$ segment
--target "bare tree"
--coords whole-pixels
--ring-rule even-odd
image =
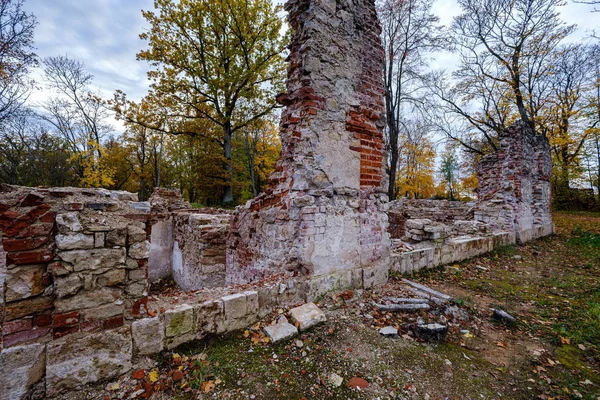
[[[385,52],[384,77],[386,113],[386,142],[389,158],[389,197],[392,201],[397,196],[396,177],[400,155],[400,137],[405,115],[421,103],[423,69],[427,64],[427,53],[441,45],[439,18],[430,11],[434,1],[428,0],[379,0],[378,5],[378,11],[382,26],[382,40]]]
[[[27,98],[34,83],[28,76],[29,70],[37,65],[37,57],[33,50],[33,41],[34,29],[37,24],[35,15],[26,13],[21,9],[25,0],[0,0],[0,124],[17,113],[19,109]]]
[[[561,187],[568,190],[571,177],[571,170],[579,164],[578,160],[586,142],[593,132],[596,122],[592,122],[586,115],[587,102],[593,87],[595,63],[591,62],[592,51],[589,47],[579,44],[563,45],[553,54],[550,71],[547,79],[551,92],[548,98],[548,104],[540,114],[539,131],[550,138],[557,173],[554,178],[557,183],[554,188]]]
[[[469,134],[480,134],[479,146],[470,149],[482,153],[496,150],[496,134],[516,119],[521,119],[537,133],[540,112],[544,107],[550,87],[545,79],[548,75],[551,55],[561,41],[573,31],[575,27],[566,25],[559,17],[557,8],[566,4],[562,1],[548,0],[458,0],[463,12],[453,22],[451,32],[454,48],[460,56],[460,68],[452,74],[456,84],[450,86],[438,76],[432,83],[433,91],[443,103],[444,111],[458,116],[470,125]],[[478,143],[465,135],[459,138],[462,144]]]
[[[109,115],[103,100],[91,90],[90,86],[94,76],[86,72],[84,64],[80,61],[63,56],[45,58],[43,62],[45,77],[49,88],[53,90],[56,95],[43,103],[42,107],[44,111],[40,117],[46,121],[68,142],[72,152],[88,159],[93,158],[92,165],[97,165],[102,156],[101,141],[112,128],[106,122]],[[79,166],[78,171],[81,177],[85,173],[85,169]]]

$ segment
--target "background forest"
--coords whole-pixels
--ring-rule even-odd
[[[149,88],[144,98],[133,100],[121,89],[108,99],[96,89],[94,78],[82,61],[63,54],[41,58],[36,55],[34,35],[37,24],[36,14],[24,11],[25,0],[0,0],[0,182],[28,186],[87,186],[138,192],[141,200],[146,200],[156,186],[179,188],[191,202],[207,206],[234,206],[254,197],[264,188],[281,149],[278,134],[279,107],[274,98],[285,89],[288,31],[281,5],[268,0],[155,0],[154,9],[142,11],[148,29],[141,33],[137,61],[148,65]],[[448,26],[442,26],[433,10],[435,0],[377,0],[385,52],[384,80],[386,95],[386,144],[391,197],[468,199],[476,196],[475,166],[482,155],[496,150],[498,133],[519,118],[538,134],[549,137],[553,159],[553,206],[558,209],[588,209],[600,207],[600,44],[594,32],[581,32],[561,19],[561,8],[567,3],[550,0],[457,0],[461,11]],[[443,70],[436,67],[434,60],[449,54],[456,59],[456,65]],[[32,90],[44,90],[45,101],[30,101]],[[32,71],[42,71],[35,80]]]

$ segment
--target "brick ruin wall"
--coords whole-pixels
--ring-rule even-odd
[[[498,151],[483,157],[478,167],[478,200],[469,203],[428,200],[399,200],[390,203],[390,232],[393,238],[392,255],[392,270],[405,273],[470,258],[490,251],[499,246],[517,243],[521,244],[536,238],[552,234],[554,230],[550,205],[550,179],[552,168],[549,142],[545,137],[536,135],[519,120],[500,135]]]
[[[46,391],[42,379],[45,372],[52,383],[77,372],[80,380],[95,381],[88,371],[71,362],[73,349],[62,347],[61,338],[68,343],[76,337],[112,331],[145,314],[148,289],[147,273],[149,246],[145,212],[138,209],[137,196],[124,192],[68,188],[52,189],[35,189],[0,185],[0,233],[4,255],[0,267],[0,280],[3,284],[0,293],[0,374],[3,384],[1,398],[22,398],[28,390],[38,397]],[[115,371],[126,372],[128,366],[114,364]]]
[[[355,270],[337,276],[272,278],[252,285],[224,287],[226,243],[231,216],[227,211],[211,209],[193,210],[183,203],[179,191],[158,190],[149,203],[139,203],[135,194],[97,189],[38,189],[8,186],[0,186],[0,379],[3,385],[0,399],[39,399],[81,389],[87,385],[116,378],[130,371],[144,355],[153,354],[211,334],[218,334],[246,327],[280,308],[288,308],[317,299],[329,291],[344,288],[367,288],[388,277],[367,275]],[[156,248],[151,232],[159,232],[161,241],[166,235],[152,228],[163,222],[170,226],[171,259],[165,269],[183,288],[175,297],[159,294],[149,295],[149,272],[153,255],[166,258],[163,247]]]
[[[550,181],[552,170],[552,161],[548,139],[540,135],[536,135],[519,120],[500,135],[499,148],[497,152],[483,157],[478,169],[478,177],[479,181],[478,192],[479,201],[475,213],[475,219],[491,226],[493,230],[515,231],[517,242],[523,243],[541,236],[550,235],[553,231],[551,208],[551,190]]]
[[[386,197],[386,178],[383,167],[383,94],[382,69],[383,51],[380,40],[380,28],[373,0],[340,0],[336,1],[290,0],[285,5],[292,30],[286,95],[278,96],[279,103],[285,105],[280,128],[282,155],[270,177],[268,189],[236,211],[228,244],[227,259],[227,283],[251,282],[282,270],[301,275],[320,276],[361,269],[369,273],[388,263],[389,240],[387,232]]]

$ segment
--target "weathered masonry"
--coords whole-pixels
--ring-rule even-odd
[[[325,276],[363,269],[370,275],[389,262],[389,244],[385,206],[387,200],[382,156],[383,102],[382,67],[383,51],[379,36],[380,28],[372,0],[321,1],[291,0],[285,3],[293,33],[290,49],[287,90],[278,100],[286,106],[281,123],[282,155],[270,180],[269,188],[234,214],[227,256],[228,267],[227,280],[231,283],[250,282],[283,269],[313,276]]]
[[[498,153],[483,158],[479,173],[479,200],[469,203],[404,200],[387,203],[382,136],[383,95],[381,77],[382,50],[373,0],[289,0],[286,5],[293,31],[287,91],[279,100],[286,106],[281,123],[283,153],[266,191],[234,212],[214,209],[192,209],[177,190],[157,189],[148,203],[138,202],[135,194],[97,189],[56,188],[42,189],[0,185],[0,400],[49,397],[127,373],[142,355],[152,354],[203,337],[243,328],[279,309],[315,300],[332,290],[369,288],[386,283],[389,270],[407,272],[452,262],[492,250],[499,245],[524,242],[553,232],[550,210],[550,152],[548,142],[517,123],[503,134]],[[175,297],[169,292],[151,291],[154,283],[172,277],[180,290]]]
[[[393,247],[392,245],[391,269],[404,273],[466,259],[492,250],[500,246],[517,243],[521,244],[533,239],[552,234],[554,230],[550,206],[550,177],[552,168],[549,143],[545,137],[535,135],[522,122],[517,122],[501,134],[498,152],[483,157],[478,168],[478,200],[468,203],[428,200],[399,200],[391,203],[389,213]]]

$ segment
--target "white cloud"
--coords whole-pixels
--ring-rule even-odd
[[[149,10],[153,9],[153,0],[26,0],[24,9],[36,15],[39,25],[36,29],[35,40],[38,54],[41,58],[65,54],[84,62],[89,72],[95,76],[94,85],[105,97],[111,97],[116,89],[121,89],[133,99],[140,100],[148,90],[147,63],[136,61],[136,53],[144,47],[145,43],[139,39],[139,35],[148,27],[141,14],[141,9]],[[578,4],[570,4],[562,9],[564,19],[569,23],[578,23],[581,28],[576,38],[585,37],[587,31],[598,28],[597,15],[590,13],[591,7]],[[434,7],[434,12],[440,17],[441,23],[447,26],[460,11],[456,0],[438,0]],[[440,54],[434,65],[452,66],[456,61],[451,54]],[[42,90],[32,94],[31,101],[42,101],[48,94]],[[41,78],[41,71],[36,71],[35,77]],[[279,4],[283,0],[274,0]]]

